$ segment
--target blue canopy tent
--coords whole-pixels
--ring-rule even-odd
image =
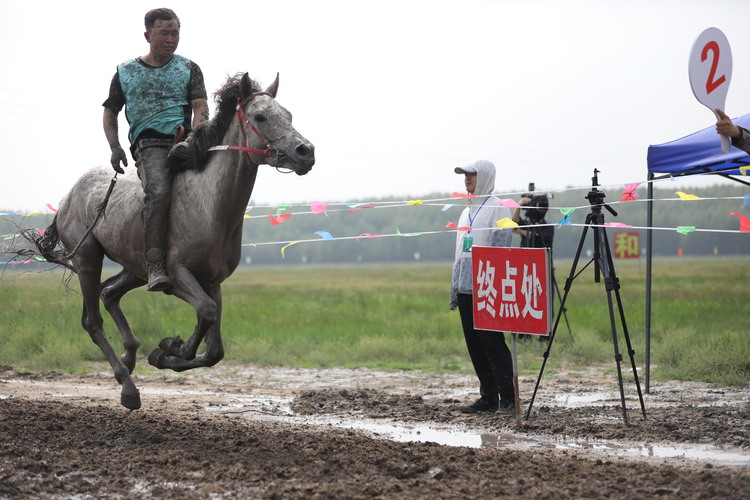
[[[727,153],[722,153],[719,136],[713,126],[682,138],[663,144],[649,146],[647,158],[648,170],[648,194],[647,227],[653,227],[653,181],[664,178],[706,174],[721,176],[749,186],[749,182],[738,177],[742,175],[740,167],[750,167],[750,154],[734,147]],[[646,336],[646,369],[645,382],[646,392],[649,393],[650,371],[651,290],[653,235],[653,231],[647,231],[646,299],[646,316],[645,320]],[[736,125],[750,129],[750,114],[731,119]]]

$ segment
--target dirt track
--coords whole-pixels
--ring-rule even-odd
[[[180,374],[151,372],[136,379],[142,391],[143,409],[131,413],[119,406],[119,390],[108,373],[89,375],[25,375],[0,367],[0,498],[376,498],[472,498],[501,496],[537,498],[738,498],[750,492],[750,387],[726,388],[694,383],[654,383],[645,398],[648,419],[642,420],[634,383],[625,381],[630,426],[623,426],[616,376],[604,367],[584,372],[561,373],[544,376],[529,420],[522,420],[520,429],[512,415],[464,415],[454,410],[457,403],[473,400],[475,389],[472,377],[404,372],[386,373],[363,370],[303,370],[224,365],[216,368]],[[527,376],[520,382],[525,411],[537,377]]]

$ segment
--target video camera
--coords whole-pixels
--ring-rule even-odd
[[[525,198],[532,198],[529,204],[524,206],[524,217],[534,224],[541,222],[546,214],[549,206],[549,199],[553,198],[553,194],[535,194],[535,183],[529,183],[529,192],[522,195]]]

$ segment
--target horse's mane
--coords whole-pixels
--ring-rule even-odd
[[[173,169],[178,170],[190,168],[200,171],[204,168],[210,148],[218,145],[223,138],[230,124],[235,117],[237,100],[241,98],[240,93],[240,82],[244,73],[237,73],[236,75],[228,77],[224,85],[213,94],[216,105],[216,111],[213,118],[201,124],[192,131],[192,139],[188,147],[189,159],[176,161],[184,163],[181,165],[171,164]],[[256,81],[251,80],[251,92],[259,92],[263,90]]]

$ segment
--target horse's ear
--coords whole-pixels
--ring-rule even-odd
[[[243,100],[245,99],[253,93],[253,87],[252,82],[248,74],[249,73],[244,73],[240,81],[239,87],[240,99]]]
[[[275,98],[276,98],[277,93],[279,84],[279,74],[277,73],[275,80],[265,91]]]

